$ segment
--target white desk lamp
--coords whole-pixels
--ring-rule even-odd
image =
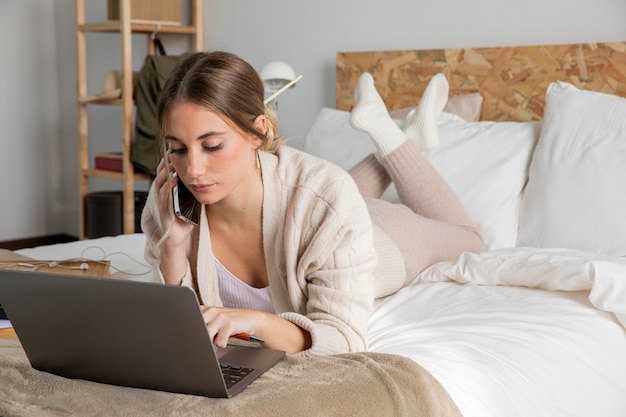
[[[291,66],[284,62],[280,61],[272,61],[263,67],[260,72],[259,75],[263,82],[265,88],[265,92],[268,96],[264,101],[265,105],[271,102],[279,95],[287,89],[295,86],[295,83],[301,79],[303,75],[296,76],[295,72]],[[275,110],[277,107],[277,101],[274,101],[273,106]]]

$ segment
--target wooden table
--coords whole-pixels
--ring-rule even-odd
[[[0,338],[7,339],[17,339],[17,336],[13,328],[3,328],[5,329],[0,329]]]
[[[10,260],[0,260],[0,268],[5,269],[28,271],[36,268],[36,272],[76,275],[98,277],[110,277],[110,263],[107,259],[102,261],[86,260],[52,261],[28,259],[14,259]],[[13,328],[0,329],[0,338],[4,338],[17,339],[17,336]],[[84,263],[88,264],[88,269],[81,269],[80,267]],[[58,264],[55,266],[47,266],[48,262],[52,265]]]
[[[43,260],[25,259],[23,260],[0,260],[0,269],[4,269],[24,271],[32,271],[57,274],[86,276],[106,278],[110,277],[110,261],[106,260]],[[80,269],[83,264],[87,264],[87,269]]]

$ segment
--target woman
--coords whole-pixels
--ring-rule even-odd
[[[367,322],[375,297],[396,291],[419,270],[438,260],[453,257],[462,251],[477,249],[483,244],[479,234],[450,190],[419,153],[419,148],[390,119],[379,114],[384,107],[370,77],[362,76],[356,91],[361,98],[352,116],[356,128],[373,131],[373,138],[398,150],[379,151],[378,160],[372,157],[355,167],[354,174],[360,185],[338,167],[281,144],[274,113],[263,104],[264,89],[255,69],[238,57],[227,52],[195,53],[178,63],[161,92],[157,114],[166,149],[155,178],[142,219],[142,228],[147,237],[146,256],[163,282],[175,285],[188,285],[197,291],[208,330],[216,345],[225,346],[230,336],[245,332],[265,340],[265,346],[303,355],[327,354],[366,350]],[[368,197],[378,197],[388,179],[383,164],[394,180],[396,175],[388,163],[407,149],[419,160],[410,162],[429,184],[423,188],[431,194],[425,197],[417,194],[411,197],[437,218],[424,218],[402,205],[389,205],[373,198],[366,204],[359,189]],[[178,219],[172,211],[172,187],[182,181],[202,205],[199,224],[195,226]],[[390,231],[401,230],[398,241],[371,223],[381,219],[385,229],[389,210],[417,224],[409,228],[426,234],[407,237],[398,224],[388,224]],[[432,131],[419,127],[427,112],[435,119],[439,113],[424,104],[407,129]],[[403,260],[403,255],[415,256],[410,247],[427,248],[424,258],[418,262]],[[440,203],[452,216],[437,211]],[[441,226],[443,235],[429,236]]]

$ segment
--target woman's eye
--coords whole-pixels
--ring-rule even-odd
[[[170,148],[169,149],[169,153],[172,154],[178,154],[183,152],[187,149],[183,148],[178,149]]]
[[[219,144],[215,146],[205,146],[204,149],[209,152],[214,152],[219,150],[223,148],[222,144]]]

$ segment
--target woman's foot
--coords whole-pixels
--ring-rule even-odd
[[[415,141],[422,150],[427,150],[432,149],[439,144],[439,136],[438,119],[446,104],[448,99],[449,89],[448,81],[444,75],[440,73],[434,76],[429,83],[416,109],[412,110],[408,115],[403,124],[402,129],[406,136]]]
[[[353,94],[357,103],[351,112],[351,125],[356,129],[368,133],[372,139],[377,149],[376,157],[380,160],[395,150],[407,140],[407,136],[397,125],[390,116],[384,102],[378,93],[375,87],[373,78],[370,73],[364,72],[359,78]]]

